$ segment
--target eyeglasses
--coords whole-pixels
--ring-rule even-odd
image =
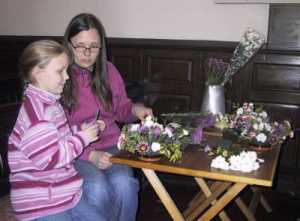
[[[78,46],[74,46],[72,42],[70,40],[70,43],[76,52],[82,53],[86,53],[86,51],[89,51],[89,53],[95,53],[100,52],[98,51],[102,48],[101,47],[93,45],[92,45],[89,47],[84,46],[80,45]]]

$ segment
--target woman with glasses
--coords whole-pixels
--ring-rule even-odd
[[[112,165],[109,160],[110,156],[118,151],[117,146],[118,139],[120,132],[117,122],[130,122],[138,119],[142,120],[148,115],[153,115],[152,110],[141,104],[133,104],[126,94],[124,83],[119,72],[113,64],[107,61],[106,46],[106,37],[104,28],[100,21],[92,14],[83,13],[76,16],[71,20],[66,30],[64,37],[64,45],[70,50],[73,57],[73,63],[69,69],[69,74],[70,78],[65,87],[62,101],[67,113],[70,125],[80,125],[83,123],[89,123],[94,121],[100,111],[99,118],[105,122],[106,126],[105,130],[100,135],[100,139],[87,147],[75,164],[76,168],[84,180],[84,190],[88,192],[90,203],[96,206],[102,211],[108,214],[112,220],[127,221],[131,221],[135,220],[138,203],[138,193],[139,187],[138,182],[133,176],[132,169],[126,166],[114,164]]]

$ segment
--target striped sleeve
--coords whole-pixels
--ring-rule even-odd
[[[59,168],[64,166],[68,164],[82,152],[83,148],[86,144],[86,140],[83,135],[79,133],[72,135],[70,132],[69,135],[63,136],[60,135],[58,130],[54,124],[48,121],[41,121],[33,124],[29,127],[27,132],[21,138],[19,147],[23,154],[35,164],[38,168],[43,169]]]

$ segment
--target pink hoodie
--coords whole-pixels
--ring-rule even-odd
[[[89,155],[92,150],[103,150],[117,145],[119,134],[120,136],[120,128],[116,122],[129,122],[137,119],[131,114],[132,104],[131,100],[127,96],[123,80],[119,72],[112,63],[108,62],[108,75],[110,82],[113,100],[113,105],[112,112],[108,112],[104,110],[103,105],[99,101],[97,97],[92,93],[90,85],[90,75],[89,71],[74,65],[72,74],[74,75],[77,82],[78,88],[77,94],[78,104],[76,108],[68,117],[70,126],[79,126],[85,122],[91,122],[94,118],[99,108],[100,110],[100,119],[104,121],[107,126],[100,136],[99,140],[93,143],[86,148],[81,156],[81,159],[87,160]]]

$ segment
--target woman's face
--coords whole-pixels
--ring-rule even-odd
[[[86,31],[82,31],[77,34],[77,35],[73,36],[70,40],[71,47],[74,55],[74,59],[75,63],[81,67],[86,68],[90,70],[92,70],[94,63],[95,65],[96,59],[101,49],[100,37],[98,31],[93,28]]]

